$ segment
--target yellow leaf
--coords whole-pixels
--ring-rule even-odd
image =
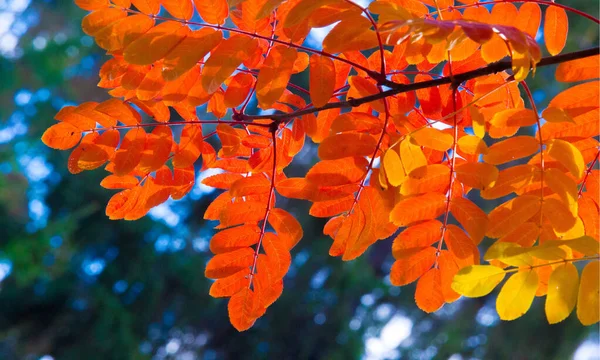
[[[556,107],[549,107],[543,111],[542,116],[547,122],[555,123],[566,122],[575,123],[575,122],[568,113],[561,109]]]
[[[593,261],[586,265],[582,272],[577,300],[577,316],[581,323],[587,326],[597,323],[600,319],[600,300],[599,296],[600,290],[600,261]]]
[[[473,155],[476,154],[485,154],[488,152],[488,148],[485,142],[478,136],[467,135],[459,138],[458,145],[459,149],[465,153]]]
[[[549,323],[554,324],[562,321],[567,318],[574,308],[577,301],[577,295],[579,283],[579,278],[577,268],[571,263],[565,263],[556,268],[552,273],[549,280],[547,296],[545,306],[545,312]]]
[[[537,120],[537,115],[533,110],[527,109],[508,109],[499,112],[494,115],[490,122],[493,126],[497,127],[516,126],[516,127],[529,126],[536,124]]]
[[[411,141],[405,140],[400,143],[400,150],[399,154],[406,174],[410,174],[410,172],[419,167],[427,165],[427,160],[423,152],[419,146],[414,144]]]
[[[570,209],[576,211],[572,214],[576,217],[578,192],[577,185],[575,181],[561,171],[555,168],[549,168],[544,171],[544,179],[552,191],[558,195],[561,199]]]
[[[558,161],[563,165],[574,175],[577,180],[582,178],[586,167],[584,159],[579,149],[572,144],[564,140],[555,139],[547,142],[547,151],[550,156]]]
[[[496,303],[496,308],[501,319],[504,320],[513,320],[518,318],[527,312],[531,305],[535,296],[536,291],[538,287],[539,279],[537,272],[530,270],[517,273],[510,277],[502,288],[498,296]]]
[[[495,260],[499,260],[511,266],[530,266],[534,265],[534,261],[531,255],[525,252],[523,248],[518,243],[504,242],[499,241],[492,245],[487,251],[484,256],[484,260],[488,261]]]
[[[385,154],[383,158],[383,167],[385,170],[385,174],[387,177],[387,179],[391,185],[396,187],[401,185],[405,179],[406,175],[399,156],[393,149],[389,149]]]
[[[482,139],[484,138],[485,134],[485,120],[483,116],[477,107],[473,106],[470,106],[469,109],[470,115],[471,115],[473,131],[476,136]]]
[[[505,277],[505,271],[498,267],[490,265],[473,265],[460,269],[454,278],[451,286],[454,291],[464,296],[471,297],[481,297],[490,293]]]
[[[453,146],[454,140],[452,134],[445,133],[438,129],[426,127],[417,130],[410,134],[410,138],[414,140],[418,145],[440,151],[445,151],[449,149]]]

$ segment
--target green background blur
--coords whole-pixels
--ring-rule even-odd
[[[103,209],[112,192],[97,185],[105,174],[102,170],[69,175],[66,164],[69,153],[48,149],[38,140],[45,129],[54,123],[53,116],[64,105],[109,99],[105,91],[96,87],[99,67],[107,58],[79,26],[84,13],[69,0],[0,0],[0,359],[181,359],[453,359],[599,359],[598,326],[582,327],[573,315],[558,325],[546,325],[542,300],[537,298],[528,314],[513,322],[500,322],[495,312],[494,298],[462,299],[431,315],[424,314],[413,304],[414,285],[401,288],[391,287],[387,278],[392,261],[390,253],[391,239],[378,242],[357,261],[345,263],[327,255],[331,240],[320,233],[324,222],[308,217],[308,203],[300,202],[278,203],[299,217],[306,234],[293,253],[293,265],[285,280],[284,294],[250,330],[239,334],[228,322],[226,300],[210,298],[208,292],[211,282],[203,277],[204,267],[210,256],[207,243],[212,235],[211,225],[202,220],[203,210],[216,194],[199,185],[182,201],[170,202],[153,210],[150,215],[136,222],[108,221]],[[598,27],[590,21],[570,16],[571,28],[567,50],[589,48],[598,44]],[[537,102],[543,107],[563,86],[553,82],[553,68],[544,68],[529,82]],[[569,1],[569,5],[598,16],[598,1]],[[309,148],[302,153],[303,161],[291,171],[300,174],[315,160],[315,150]]]

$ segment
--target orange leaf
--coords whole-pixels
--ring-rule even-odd
[[[75,0],[75,4],[82,9],[87,11],[91,11],[103,8],[107,8],[110,4],[108,0]]]
[[[533,38],[535,38],[539,29],[541,22],[541,10],[539,5],[535,3],[529,2],[525,2],[520,6],[518,15],[515,21],[515,25],[518,29],[527,33]]]
[[[91,13],[85,16],[82,21],[82,30],[88,35],[93,36],[101,30],[107,26],[117,21],[126,17],[127,13],[119,9],[115,8],[102,8]]]
[[[549,107],[555,107],[563,110],[573,119],[574,123],[547,123],[543,125],[540,131],[544,141],[555,138],[564,138],[568,137],[585,138],[597,136],[600,132],[600,126],[598,119],[600,111],[597,105],[600,101],[600,85],[598,81],[593,81],[571,87],[560,93],[550,101]]]
[[[194,164],[201,154],[201,145],[203,136],[201,124],[186,124],[182,130],[179,145],[173,157],[172,162],[174,168],[184,168]]]
[[[518,244],[524,247],[531,247],[535,243],[538,238],[540,234],[540,228],[533,222],[527,222],[521,225],[520,225],[511,232],[500,238],[497,242],[509,242]]]
[[[442,232],[442,223],[437,220],[430,220],[405,228],[394,240],[392,246],[392,253],[395,259],[400,259],[409,256],[429,246],[435,242],[441,240]]]
[[[499,175],[498,169],[493,165],[485,163],[473,162],[466,162],[456,166],[455,171],[457,180],[470,187],[485,190],[494,186]]]
[[[122,141],[119,149],[115,154],[113,161],[114,165],[114,173],[117,175],[125,175],[134,169],[139,163],[142,157],[142,154],[144,150],[146,141],[146,131],[142,128],[136,128],[128,131]]]
[[[395,261],[391,267],[390,278],[391,284],[395,286],[403,286],[411,283],[417,280],[433,266],[436,260],[437,249],[429,246],[416,253],[403,257]]]
[[[346,98],[359,98],[377,94],[379,93],[377,86],[372,82],[362,77],[358,76],[349,76],[348,79],[348,84],[351,85]],[[368,103],[375,110],[384,114],[385,110],[385,106],[383,100],[376,100]]]
[[[244,269],[234,274],[224,278],[218,279],[212,284],[209,291],[209,295],[216,298],[221,297],[230,297],[234,295],[244,288],[244,287],[248,287],[249,281],[249,270]]]
[[[191,0],[160,0],[161,4],[173,17],[181,19],[190,20],[193,15],[193,6]]]
[[[166,21],[151,29],[131,43],[124,49],[123,54],[125,61],[131,64],[142,65],[149,65],[163,58],[191,32],[189,28],[176,21]]]
[[[219,174],[216,174],[205,178],[201,181],[204,185],[220,189],[230,189],[232,184],[240,180],[245,179],[242,174],[232,173],[223,173]],[[233,196],[236,196],[231,192],[229,193]]]
[[[101,186],[107,189],[129,189],[134,187],[138,185],[139,181],[137,178],[131,175],[119,176],[110,174],[101,181],[100,186]]]
[[[537,214],[540,209],[540,199],[538,196],[526,195],[522,195],[499,206],[489,213],[489,225],[486,233],[487,237],[498,238],[508,234]]]
[[[147,139],[145,149],[142,154],[138,168],[141,171],[148,173],[158,169],[163,166],[170,156],[173,143],[173,137],[172,130],[167,126],[158,126],[153,129],[152,133],[147,134]]]
[[[495,114],[494,115],[490,122],[493,126],[498,127],[515,127],[530,126],[536,124],[537,120],[537,115],[533,110],[527,109],[509,109],[502,111]]]
[[[445,194],[450,184],[450,170],[447,165],[441,164],[433,164],[414,169],[402,184],[400,191],[401,195],[410,195],[431,192],[437,192]]]
[[[476,244],[480,243],[484,237],[488,226],[488,217],[484,211],[480,209],[477,205],[468,199],[460,197],[455,197],[450,202],[450,210],[452,214],[467,232]]]
[[[160,4],[159,0],[131,0],[131,3],[141,12],[145,14],[152,14],[157,15],[160,10]]]
[[[222,33],[209,28],[203,28],[190,33],[180,42],[164,57],[162,67],[162,75],[166,81],[172,81],[178,78],[190,70],[221,42],[222,38]]]
[[[234,274],[242,270],[249,270],[249,267],[254,263],[254,250],[248,247],[246,247],[213,256],[206,266],[205,271],[205,277],[213,279],[224,278]]]
[[[375,150],[378,141],[372,136],[368,134],[354,133],[341,133],[326,138],[320,145],[318,149],[318,154],[321,159],[326,160],[333,160],[353,156],[372,156]]]
[[[129,105],[121,100],[116,99],[112,99],[108,100],[101,103],[96,106],[95,110],[108,116],[118,120],[122,123],[126,125],[136,125],[141,123],[141,117],[139,113]]]
[[[223,230],[217,233],[211,238],[210,245],[210,250],[215,254],[230,252],[242,248],[246,248],[255,244],[259,241],[260,230],[255,224],[248,224]]]
[[[556,80],[562,82],[571,82],[595,79],[600,77],[600,55],[596,55],[559,64],[556,70]]]
[[[255,201],[245,201],[243,202],[235,202],[222,211],[219,218],[220,222],[221,222],[220,227],[228,227],[240,224],[250,223],[254,223],[264,218],[266,208],[265,204]]]
[[[496,143],[490,147],[488,153],[483,156],[483,160],[489,164],[498,165],[532,155],[539,150],[540,145],[537,139],[530,136],[515,136],[513,137]]]
[[[202,0],[194,0],[194,3],[199,14],[203,20],[210,24],[220,25],[224,23],[228,15],[229,11],[229,6],[226,0],[214,0],[210,1]]]
[[[87,144],[81,143],[80,147],[82,147],[82,152],[77,163],[78,168],[85,170],[90,170],[95,169],[101,166],[113,156],[115,152],[115,150],[119,143],[120,137],[118,130],[113,130],[106,131],[91,143]]]
[[[310,98],[315,107],[320,107],[328,103],[334,92],[335,88],[336,73],[333,61],[328,57],[322,56],[314,53],[310,58],[309,81]]]
[[[248,73],[244,73],[240,72],[233,77],[231,79],[224,94],[224,102],[225,106],[229,108],[233,108],[238,106],[242,104],[247,97],[251,89],[254,82],[254,77]]]
[[[240,137],[238,133],[234,128],[229,125],[225,124],[219,124],[216,128],[217,133],[222,144],[223,156],[229,157],[235,154],[240,146],[241,142]]]
[[[444,298],[441,287],[441,270],[438,268],[432,268],[422,276],[421,276],[417,284],[415,292],[415,302],[420,309],[428,313],[434,312],[443,306],[444,302]]]
[[[450,252],[457,258],[461,260],[461,262],[467,263],[472,265],[479,264],[479,251],[473,240],[472,240],[457,226],[449,224],[444,235],[444,241]]]
[[[239,331],[244,331],[250,328],[261,314],[260,312],[260,303],[254,292],[248,288],[244,288],[231,297],[228,304],[228,311],[231,324]]]
[[[259,174],[252,176],[239,178],[231,184],[230,192],[233,197],[240,197],[244,196],[262,194],[266,194],[269,192],[271,185],[270,180],[266,178],[263,174]]]
[[[311,216],[324,218],[328,218],[342,213],[348,211],[351,207],[354,201],[354,196],[349,196],[344,198],[332,200],[316,202],[312,204],[309,213]]]
[[[280,239],[286,246],[287,250],[290,250],[299,242],[303,235],[303,231],[300,224],[291,214],[284,210],[279,208],[272,208],[269,214],[268,222],[278,235]]]
[[[274,278],[278,279],[282,278],[287,272],[291,263],[291,256],[285,242],[273,233],[265,233],[262,242],[263,247],[268,259],[270,270]]]
[[[562,51],[565,45],[569,28],[568,23],[568,18],[565,10],[557,6],[552,6],[552,5],[547,8],[545,13],[544,34],[544,40],[549,53],[552,55],[556,55]]]
[[[483,188],[480,194],[483,199],[496,199],[512,193],[532,183],[539,178],[539,172],[535,166],[527,164],[523,164],[508,168],[499,172],[496,180],[492,187]]]
[[[277,279],[271,271],[270,271],[273,267],[266,255],[260,254],[257,261],[257,272],[253,279],[253,285],[255,289],[255,292],[258,296],[262,308],[265,309],[278,299],[283,290],[283,279]]]
[[[327,35],[323,41],[323,50],[330,53],[336,53],[348,51],[360,51],[370,49],[378,46],[378,42],[376,34],[371,28],[372,24],[368,19],[357,14],[356,16],[345,18],[334,27]],[[321,4],[323,1],[319,1]]]
[[[195,171],[193,165],[185,168],[173,168],[174,175],[173,186],[171,196],[174,200],[180,199],[188,193],[193,187],[195,183]]]
[[[70,123],[62,122],[54,125],[47,129],[42,136],[42,140],[45,145],[58,150],[65,150],[74,147],[81,139],[82,131]]]
[[[281,45],[277,45],[271,49],[258,75],[256,86],[256,95],[259,105],[263,109],[268,109],[282,96],[291,76],[293,67],[298,54],[297,49]]]
[[[240,35],[233,35],[228,39],[221,42],[211,53],[203,68],[202,75],[202,85],[205,91],[210,94],[214,93],[221,85],[244,61],[248,59],[258,46],[258,41],[251,37]]]
[[[365,175],[368,162],[364,157],[346,157],[335,160],[323,160],[315,164],[306,174],[306,180],[313,183],[318,186],[333,186],[344,185],[357,182]]]
[[[367,132],[371,134],[379,134],[382,130],[382,124],[380,119],[367,113],[357,112],[348,112],[336,117],[331,125],[331,132],[336,133],[352,131],[363,132]]]
[[[390,214],[390,219],[396,226],[407,226],[418,221],[434,219],[442,214],[446,208],[446,196],[438,193],[428,193],[416,196],[405,199],[396,204]]]

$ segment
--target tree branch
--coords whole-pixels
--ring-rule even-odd
[[[503,60],[478,69],[454,75],[426,81],[409,84],[397,84],[388,80],[384,85],[392,88],[390,90],[360,98],[351,98],[347,100],[334,103],[329,103],[320,107],[312,107],[288,113],[281,114],[261,115],[252,115],[236,114],[233,120],[242,121],[250,121],[256,119],[269,119],[277,121],[282,121],[325,110],[337,108],[343,108],[356,107],[369,102],[389,97],[397,94],[448,84],[459,84],[475,78],[500,72],[512,68],[512,62],[509,60]],[[600,54],[600,48],[596,47],[590,49],[582,50],[569,53],[546,57],[536,64],[538,68],[593,56]]]

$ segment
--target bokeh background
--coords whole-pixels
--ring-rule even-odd
[[[99,67],[107,58],[79,26],[84,13],[69,0],[0,0],[0,359],[181,359],[455,359],[600,359],[598,326],[582,327],[573,315],[558,325],[546,325],[542,300],[537,298],[531,311],[514,322],[499,322],[492,298],[462,299],[429,316],[418,310],[413,301],[414,285],[401,288],[391,287],[387,278],[392,261],[390,253],[391,239],[378,242],[360,259],[347,263],[327,255],[331,240],[320,233],[324,222],[308,217],[308,204],[300,202],[279,203],[299,217],[306,234],[293,253],[293,266],[286,277],[284,294],[250,330],[240,334],[229,324],[225,300],[212,299],[207,293],[211,282],[203,277],[213,225],[202,220],[203,210],[217,194],[199,184],[184,200],[165,203],[137,222],[108,221],[103,209],[112,192],[98,186],[105,173],[101,170],[71,176],[66,167],[68,153],[47,149],[39,139],[44,130],[54,122],[53,117],[62,106],[108,99],[106,92],[96,87]],[[587,48],[598,44],[598,27],[589,21],[571,16],[571,28],[567,50]],[[562,88],[552,80],[554,68],[543,68],[530,82],[536,101],[543,106]],[[316,158],[315,149],[308,147],[291,173],[302,173]],[[597,1],[573,0],[568,5],[598,16]],[[310,41],[324,34],[316,31]],[[304,84],[306,79],[294,78]]]

